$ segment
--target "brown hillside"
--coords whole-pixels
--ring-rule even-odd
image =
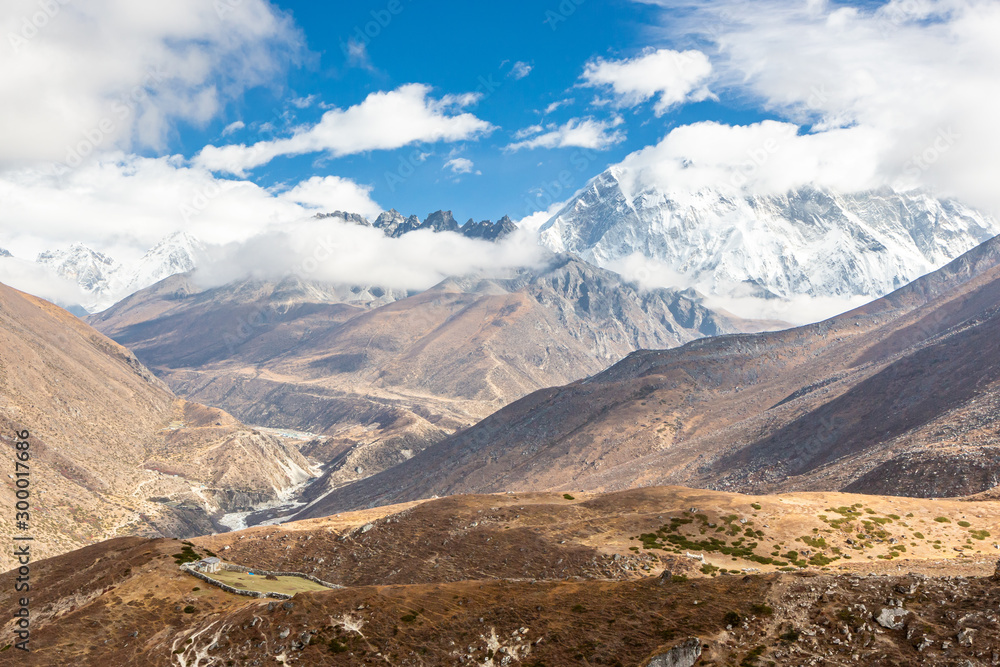
[[[1000,298],[1000,241],[993,240],[939,271],[865,307],[821,323],[780,332],[718,337],[695,341],[675,350],[637,352],[602,373],[570,385],[538,391],[389,471],[333,492],[300,515],[319,516],[341,510],[439,495],[517,490],[608,490],[667,483],[756,492],[840,489],[932,497],[974,494],[1000,484],[1000,449],[996,437],[1000,352],[995,336]]]
[[[0,442],[7,461],[13,461],[16,431],[30,431],[31,530],[38,556],[52,555],[116,535],[198,534],[213,530],[209,516],[236,491],[267,498],[296,481],[273,465],[278,460],[305,480],[309,465],[301,455],[275,438],[251,431],[224,412],[179,400],[128,351],[65,311],[49,303],[0,285]],[[0,491],[0,500],[8,509],[14,507],[14,477],[5,474]],[[0,527],[5,535],[17,534],[12,511],[0,515]],[[5,550],[0,567],[12,566],[12,556]]]
[[[944,501],[837,494],[750,496],[677,488],[651,488],[603,495],[513,494],[447,498],[181,542],[122,537],[33,565],[32,657],[38,664],[129,665],[293,664],[308,665],[600,665],[639,666],[696,636],[703,651],[696,665],[923,665],[988,664],[1000,647],[1000,584],[992,579],[1000,525],[1000,506],[995,502]],[[230,594],[180,571],[173,556],[186,546],[255,568],[276,567],[315,573],[346,588],[297,594],[290,600],[257,600]],[[780,570],[746,558],[751,552],[766,556],[777,545],[805,562]],[[684,543],[710,540],[748,547],[734,556]],[[12,608],[12,573],[0,575],[0,606]],[[10,647],[0,651],[0,665],[25,664],[23,655]],[[745,530],[759,531],[750,550]],[[706,557],[705,565],[684,554]]]

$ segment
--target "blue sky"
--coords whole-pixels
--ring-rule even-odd
[[[306,48],[283,76],[234,100],[206,127],[180,126],[173,149],[191,158],[203,145],[245,142],[288,134],[295,125],[316,123],[328,106],[344,108],[361,103],[370,94],[415,82],[431,86],[433,96],[479,92],[483,98],[467,110],[498,128],[488,135],[472,141],[425,143],[334,158],[321,154],[281,157],[249,172],[249,178],[265,187],[295,183],[313,175],[346,177],[373,188],[371,197],[381,205],[423,217],[434,209],[452,209],[459,220],[496,218],[509,213],[516,220],[567,197],[593,176],[638,148],[658,142],[673,126],[706,119],[739,124],[757,121],[765,114],[726,97],[680,106],[657,118],[652,101],[626,109],[591,104],[600,91],[578,87],[585,65],[597,57],[613,60],[635,57],[645,49],[668,46],[661,37],[662,8],[621,0],[547,3],[531,2],[477,3],[409,0],[341,3],[322,3],[285,0],[277,4],[303,32]],[[622,141],[598,149],[578,147],[507,151],[517,131],[536,124],[563,123],[582,116],[604,121],[620,117]],[[473,172],[455,174],[445,164],[456,157],[472,161]],[[347,54],[349,43],[364,45],[365,57],[351,59]],[[223,128],[239,120],[247,127],[223,137]],[[428,155],[421,161],[412,159],[415,151]],[[546,108],[555,103],[561,106],[546,114]]]
[[[553,0],[493,3],[405,0],[338,3],[297,0],[179,0],[140,4],[125,0],[56,3],[51,14],[40,13],[38,0],[6,0],[0,7],[0,128],[0,246],[27,262],[40,252],[79,241],[122,260],[136,259],[167,235],[185,231],[210,244],[240,243],[293,226],[320,211],[349,210],[373,216],[390,207],[422,217],[437,209],[452,209],[459,220],[525,216],[563,201],[609,165],[618,165],[637,187],[681,197],[695,190],[729,188],[733,195],[780,194],[805,185],[849,193],[879,187],[921,187],[999,213],[1000,145],[994,110],[1000,102],[997,42],[1000,5],[992,0],[894,0],[845,3],[826,0]]]

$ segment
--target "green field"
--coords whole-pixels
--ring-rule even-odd
[[[247,573],[231,571],[221,571],[207,575],[218,581],[235,588],[266,593],[272,592],[291,595],[302,592],[319,591],[328,591],[332,589],[302,577],[290,576],[282,576],[274,580],[266,580],[264,575],[251,575]]]

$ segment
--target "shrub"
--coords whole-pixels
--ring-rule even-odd
[[[563,494],[563,498],[570,501],[575,500],[574,496],[568,493],[564,493],[566,494]]]
[[[191,614],[196,612],[196,608],[192,605],[188,605],[184,607],[183,612],[187,614]]]
[[[967,528],[971,527],[971,523],[967,521],[961,520],[963,521],[958,521],[957,523],[960,527]]]
[[[736,626],[740,624],[742,619],[739,614],[733,611],[729,611],[724,615],[723,620],[724,625]]]
[[[950,519],[946,517],[937,517],[933,520],[936,522],[943,523],[951,523]]]

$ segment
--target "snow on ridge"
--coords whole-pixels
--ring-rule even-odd
[[[81,243],[72,244],[68,248],[44,252],[39,255],[35,262],[47,267],[59,276],[77,283],[93,299],[81,305],[89,312],[93,313],[106,309],[121,299],[172,275],[189,271],[195,268],[199,256],[204,250],[204,245],[194,237],[186,232],[176,232],[165,237],[135,262],[124,264]]]
[[[540,229],[540,243],[554,251],[574,253],[596,265],[620,271],[626,262],[639,277],[659,270],[681,284],[659,286],[694,287],[708,294],[728,298],[793,299],[802,297],[877,298],[943,265],[1000,232],[1000,224],[992,218],[952,200],[939,200],[923,192],[898,192],[888,188],[846,195],[807,187],[778,196],[749,195],[711,189],[679,193],[641,184],[629,170],[613,167],[591,181]]]

